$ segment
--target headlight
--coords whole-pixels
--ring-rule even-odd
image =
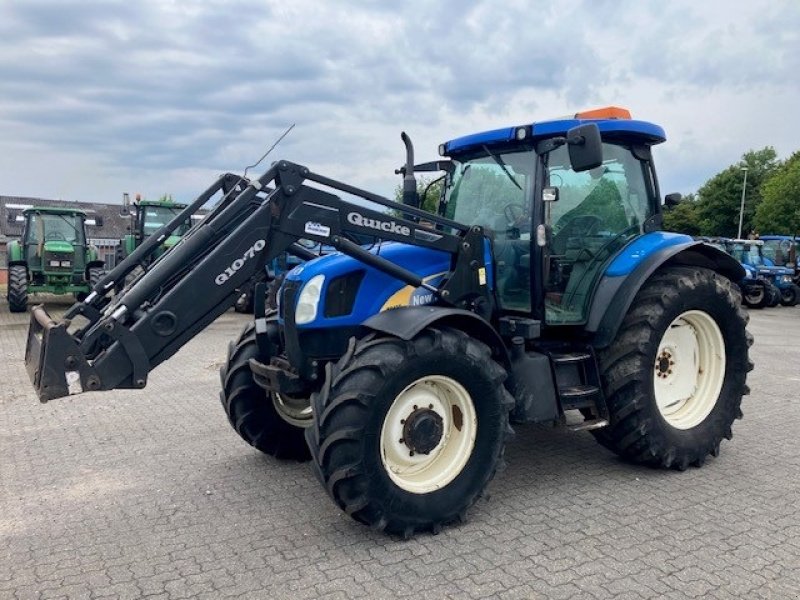
[[[790,283],[792,280],[791,276],[787,275],[783,275],[780,280],[784,283]]]
[[[50,260],[49,262],[49,266],[54,267],[59,267],[60,265],[60,261],[56,260]]]
[[[299,325],[305,324],[313,321],[316,317],[323,284],[325,279],[325,275],[318,275],[311,278],[304,286],[301,291],[295,311],[295,323]]]
[[[63,267],[71,267],[71,261],[61,261],[60,266]]]

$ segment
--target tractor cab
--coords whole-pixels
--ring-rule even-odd
[[[137,194],[135,202],[131,205],[128,194],[123,194],[123,202],[122,215],[131,217],[130,232],[119,243],[117,255],[117,263],[129,255],[146,239],[155,233],[186,208],[185,204],[175,203],[168,195],[157,201],[144,200]],[[157,258],[167,249],[175,245],[180,239],[191,227],[191,221],[187,219],[172,231],[170,235],[164,239],[159,249],[152,258]]]
[[[48,280],[51,286],[66,286],[72,284],[72,276],[74,272],[77,278],[74,283],[82,283],[85,264],[84,250],[86,246],[85,223],[85,215],[82,211],[56,208],[32,208],[24,211],[25,224],[22,241],[25,257],[31,277],[31,283],[35,285],[45,285]]]
[[[495,261],[492,276],[501,310],[529,313],[551,325],[580,325],[586,323],[596,283],[609,266],[610,260],[632,239],[660,228],[660,196],[649,148],[666,140],[662,128],[647,122],[631,120],[628,110],[611,107],[556,120],[474,134],[447,142],[440,147],[440,153],[454,162],[446,179],[442,214],[456,221],[484,227],[489,232]],[[571,147],[564,138],[572,128],[591,122],[597,123],[602,139],[602,161],[587,168],[571,159]],[[638,251],[651,251],[667,234],[649,236]],[[620,275],[627,269],[623,259],[617,267]]]

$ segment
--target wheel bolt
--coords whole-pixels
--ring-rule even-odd
[[[433,404],[429,404],[428,408],[431,409],[433,409]]]
[[[412,452],[411,450],[409,454],[411,458],[412,457],[413,457],[415,453],[414,453],[413,449]]]

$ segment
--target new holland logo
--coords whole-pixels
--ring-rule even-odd
[[[407,226],[401,225],[394,221],[384,221],[377,219],[367,218],[356,212],[350,212],[347,216],[347,221],[353,225],[406,236],[411,236],[411,229]]]

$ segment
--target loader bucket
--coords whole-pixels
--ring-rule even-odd
[[[25,355],[25,362],[28,373],[41,402],[46,402],[50,400],[86,391],[99,389],[100,381],[93,369],[88,363],[74,338],[67,331],[69,321],[56,322],[48,314],[41,304],[32,309]]]

